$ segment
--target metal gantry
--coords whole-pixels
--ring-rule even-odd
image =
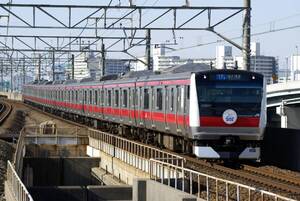
[[[244,56],[244,69],[250,69],[250,0],[244,0],[244,6],[231,7],[213,6],[191,6],[190,1],[186,0],[185,5],[181,6],[142,6],[129,4],[129,6],[113,5],[65,5],[43,4],[16,4],[12,3],[4,4],[0,4],[0,15],[7,18],[9,23],[0,23],[0,29],[7,29],[6,34],[0,34],[0,54],[13,62],[10,63],[11,69],[17,69],[17,60],[24,59],[24,66],[27,68],[36,66],[36,56],[32,61],[32,54],[41,54],[40,59],[40,66],[48,65],[52,67],[53,77],[55,73],[55,64],[60,60],[64,60],[71,65],[74,65],[74,59],[85,49],[94,52],[102,57],[102,65],[105,69],[105,58],[108,53],[112,53],[119,52],[142,62],[146,64],[150,68],[151,47],[152,33],[156,31],[170,31],[175,35],[175,31],[207,31],[215,34],[236,47],[242,51]],[[218,26],[244,11],[244,20],[242,25],[244,38],[242,46],[217,31]],[[145,55],[146,61],[141,60],[130,51],[141,46],[145,46]],[[213,19],[214,12],[224,11],[224,16],[217,21]],[[7,69],[2,66],[1,73]],[[108,29],[112,32],[107,33]]]

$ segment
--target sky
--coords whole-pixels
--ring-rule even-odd
[[[297,50],[296,46],[298,46],[300,51],[300,0],[252,0],[252,9],[251,13],[252,17],[252,33],[270,32],[275,30],[295,26],[299,27],[291,29],[254,36],[252,37],[252,41],[261,43],[261,53],[265,55],[278,57],[280,67],[285,67],[285,58],[295,54]],[[201,44],[217,41],[219,38],[212,34],[204,31],[193,31],[191,32],[176,32],[176,36],[178,45],[171,47],[175,49],[185,49],[185,50],[170,52],[167,54],[180,56],[184,58],[196,58],[215,57],[215,45],[230,45],[227,43],[222,43],[207,45],[203,45],[198,47],[186,49],[184,48]],[[108,4],[109,0],[61,0],[13,0],[13,3],[57,4],[65,4],[104,5]],[[219,32],[230,38],[232,37],[241,36],[242,30],[242,14],[240,14],[217,28]],[[243,6],[243,0],[190,0],[191,6]],[[173,6],[180,6],[184,4],[186,0],[133,0],[134,4],[138,5]],[[167,41],[172,41],[173,35],[170,33],[152,32],[152,43],[164,43]],[[113,0],[112,5],[128,5],[128,0]],[[225,13],[213,13],[212,16],[217,18],[223,16]],[[238,49],[233,48],[234,55],[240,55],[241,53]],[[241,44],[241,38],[234,41]],[[136,54],[144,54],[137,50]],[[151,17],[151,12],[145,15]],[[0,1],[2,3],[6,3],[9,1]]]

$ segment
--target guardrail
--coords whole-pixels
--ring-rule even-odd
[[[150,177],[151,179],[161,183],[190,194],[197,195],[197,197],[207,200],[215,199],[213,200],[238,200],[236,201],[243,200],[258,200],[265,201],[263,200],[288,201],[297,201],[292,199],[282,196],[263,190],[252,187],[235,182],[223,179],[189,169],[171,164],[160,159],[150,159]]]
[[[6,193],[9,190],[10,195],[13,196],[14,200],[19,201],[33,201],[33,199],[19,177],[10,161],[8,161],[7,166],[7,175],[6,186],[10,189],[6,189]]]
[[[23,159],[25,152],[25,138],[24,140],[26,133],[24,128],[22,128],[22,130],[20,132],[16,148],[16,153],[15,151],[13,163],[16,171],[19,176],[23,175],[22,174],[23,163]]]
[[[46,129],[39,126],[33,125],[35,126],[28,126],[24,127],[24,132],[26,132],[28,136],[29,135],[43,135],[47,134],[52,135],[71,135],[86,136],[86,128],[72,127],[59,127],[51,128],[50,131],[51,131],[50,133],[44,132]]]
[[[184,158],[174,154],[143,144],[131,141],[127,139],[120,137],[107,133],[92,129],[89,129],[89,144],[90,146],[114,157],[134,167],[147,173],[150,173],[150,158],[165,158],[170,163],[179,166],[183,166],[185,162]]]

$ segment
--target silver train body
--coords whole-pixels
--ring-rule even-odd
[[[24,102],[51,110],[88,118],[103,122],[109,122],[135,129],[141,129],[168,135],[176,138],[187,139],[193,143],[193,153],[199,158],[225,158],[256,159],[260,158],[260,144],[266,124],[266,88],[263,76],[257,73],[234,70],[214,70],[201,72],[190,71],[177,73],[171,72],[157,75],[153,73],[141,75],[128,75],[120,78],[101,81],[52,83],[53,82],[37,83],[32,83],[24,86],[23,93]]]

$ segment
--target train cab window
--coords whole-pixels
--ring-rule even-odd
[[[118,107],[119,105],[119,90],[115,90],[115,106]]]
[[[162,110],[163,106],[163,93],[162,88],[158,88],[156,91],[157,98],[156,101],[156,109],[158,110]]]
[[[144,89],[144,109],[149,109],[149,89]]]
[[[95,90],[95,96],[94,97],[95,101],[95,105],[98,105],[98,92],[99,91]]]
[[[123,90],[123,107],[127,108],[128,106],[128,91],[127,90]]]
[[[111,96],[111,90],[108,90],[108,106],[111,106],[112,97]]]

